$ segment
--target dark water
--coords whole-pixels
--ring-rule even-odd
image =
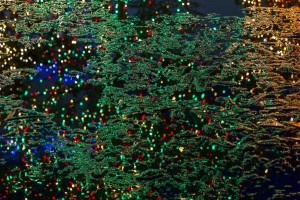
[[[196,0],[191,2],[197,5],[194,8],[195,13],[201,14],[216,13],[225,16],[240,16],[240,17],[244,15],[242,11],[243,7],[240,2],[236,2],[232,0],[213,0],[209,1],[203,0]],[[139,8],[129,7],[128,10],[129,15],[136,15]],[[185,3],[185,7],[187,5],[186,1]]]
[[[297,1],[263,1],[260,6],[258,1],[248,2],[228,0],[192,1],[79,1],[75,0],[61,1],[45,1],[5,1],[0,4],[0,162],[0,199],[299,199],[299,117],[300,93],[299,76],[299,6]]]
[[[224,1],[217,0],[213,0],[207,1],[203,0],[199,0],[199,4],[201,5],[198,11],[206,14],[211,13],[216,13],[225,16],[237,16],[242,17],[243,15],[243,11],[242,13],[243,6],[239,3],[235,1],[231,0],[222,0]]]

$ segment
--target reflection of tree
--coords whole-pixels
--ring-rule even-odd
[[[239,181],[242,187],[241,193],[243,198],[247,199],[252,198],[279,198],[288,196],[292,199],[297,199],[300,195],[292,188],[297,186],[299,178],[295,178],[300,169],[295,164],[298,160],[297,156],[299,149],[295,147],[298,143],[299,131],[299,71],[296,66],[299,59],[298,53],[299,45],[297,39],[292,37],[298,32],[297,24],[299,19],[298,13],[300,9],[281,9],[253,8],[248,10],[250,14],[247,18],[245,24],[245,30],[248,30],[248,37],[251,39],[242,46],[251,47],[247,52],[248,59],[245,62],[241,61],[236,61],[242,66],[247,66],[251,63],[253,67],[250,67],[257,82],[257,88],[250,91],[256,96],[244,103],[243,108],[257,111],[260,115],[247,118],[254,124],[249,131],[253,133],[242,139],[239,143],[246,145],[241,145],[239,153],[243,158],[241,164],[244,170],[244,176]],[[265,188],[263,191],[258,188]]]
[[[17,70],[0,74],[9,81],[3,88],[0,100],[0,131],[7,135],[1,135],[1,148],[2,164],[9,160],[11,165],[5,165],[6,170],[1,176],[1,190],[9,197],[20,195],[33,198],[37,195],[61,198],[104,199],[162,199],[196,198],[213,199],[223,198],[232,199],[260,199],[275,198],[281,195],[299,195],[289,185],[297,185],[296,175],[299,171],[297,164],[297,139],[299,132],[299,110],[298,87],[299,71],[296,67],[298,62],[297,27],[297,10],[281,11],[275,10],[253,10],[244,22],[239,18],[210,15],[204,17],[187,14],[159,15],[153,20],[134,18],[119,21],[116,15],[108,14],[105,6],[82,4],[73,10],[78,15],[73,15],[63,12],[68,5],[55,8],[60,15],[47,24],[38,12],[44,8],[46,17],[51,11],[49,4],[40,5],[33,10],[32,29],[26,28],[27,19],[19,19],[17,26],[23,34],[15,39],[21,44],[31,45],[25,38],[33,32],[37,35],[45,35],[42,48],[53,51],[42,58],[36,56],[38,62],[58,57],[60,46],[66,43],[61,42],[62,36],[71,43],[70,48],[88,48],[89,44],[97,42],[97,52],[82,69],[76,64],[61,65],[61,71],[71,66],[74,76],[78,75],[79,84],[69,84],[67,89],[74,87],[79,98],[85,98],[84,102],[71,103],[61,111],[49,109],[45,114],[41,96],[31,101],[26,91],[21,90],[24,95],[6,96],[9,92],[18,94],[22,85],[18,80],[25,82],[36,73],[39,79],[43,72],[26,68],[22,74]],[[65,126],[52,122],[64,120],[65,115],[74,105],[79,111],[70,114],[80,116],[79,120],[72,124],[67,120]],[[60,88],[54,87],[55,97],[68,96],[64,84],[50,78],[47,84],[59,84]],[[36,111],[20,106],[23,99],[30,101]],[[9,155],[21,144],[25,147],[16,153],[21,156],[15,158]],[[30,86],[38,91],[46,86],[41,84],[37,90],[30,81]],[[54,30],[60,39],[52,39]],[[72,59],[85,59],[74,54]],[[94,109],[92,114],[86,114],[88,109]],[[295,24],[285,22],[293,19]],[[285,177],[292,181],[281,181]],[[39,44],[32,43],[31,48]]]

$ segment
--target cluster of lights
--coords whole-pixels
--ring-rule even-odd
[[[299,23],[300,19],[292,15],[286,14],[278,11],[272,10],[273,14],[279,24],[286,28],[280,28],[276,23],[272,26],[265,26],[263,30],[258,30],[251,35],[250,37],[254,42],[265,46],[266,51],[269,51],[283,58],[287,56],[294,51],[293,48],[298,50],[299,46],[299,41],[296,35],[294,39],[294,34],[290,35],[282,34],[281,30],[282,31],[288,29],[293,29]],[[293,73],[295,72],[283,72],[282,76],[283,75],[285,80],[294,84],[297,82],[297,78],[298,76]],[[266,24],[266,22],[260,22],[260,20],[256,19],[255,14],[250,12],[250,14],[253,18],[252,23],[262,23]],[[288,13],[288,9],[285,9],[287,13]],[[285,3],[291,3],[290,1]],[[257,71],[261,71],[260,69]]]
[[[232,121],[227,117],[233,115],[221,101],[233,101],[231,105],[237,107],[243,98],[240,91],[253,91],[256,86],[256,77],[264,75],[264,70],[258,69],[247,70],[239,65],[241,57],[237,56],[237,60],[229,63],[234,72],[225,78],[220,77],[218,70],[226,73],[226,66],[214,61],[207,56],[200,59],[197,54],[194,59],[173,59],[164,57],[162,52],[142,53],[137,49],[132,56],[122,57],[121,52],[112,52],[109,41],[99,44],[92,42],[83,42],[76,36],[65,33],[46,33],[35,36],[44,40],[26,47],[20,43],[14,44],[0,43],[2,53],[3,67],[12,71],[20,69],[20,60],[36,70],[36,74],[31,74],[17,81],[21,86],[1,89],[1,95],[16,93],[22,101],[19,109],[11,109],[11,114],[0,114],[0,120],[4,119],[6,133],[17,133],[19,137],[1,137],[1,154],[16,165],[7,170],[0,176],[0,186],[4,188],[7,196],[20,192],[28,197],[42,197],[44,185],[54,200],[58,196],[62,198],[83,198],[96,199],[96,194],[103,193],[105,199],[110,195],[116,197],[129,198],[145,186],[122,180],[122,187],[111,185],[108,180],[97,177],[97,183],[89,187],[87,177],[83,180],[81,172],[75,177],[65,178],[63,172],[58,172],[55,177],[42,174],[51,166],[59,166],[71,170],[81,165],[71,166],[71,163],[80,163],[90,170],[94,170],[93,165],[102,153],[107,153],[106,159],[110,159],[105,167],[119,176],[132,172],[134,180],[160,178],[154,172],[141,176],[150,163],[159,171],[173,175],[176,170],[197,173],[197,166],[201,164],[217,169],[220,164],[223,151],[218,141],[223,140],[239,147],[240,143]],[[160,33],[153,17],[151,26],[146,26],[138,29],[135,35],[126,35],[119,40],[119,45],[124,44],[131,50],[146,42],[157,39]],[[283,57],[290,43],[287,39],[279,41],[276,35],[269,34],[257,34],[252,37],[252,41],[270,45],[270,50]],[[231,175],[223,175],[216,170],[206,174],[206,180],[202,183],[213,190],[231,179]],[[101,5],[115,14],[120,14],[120,7],[126,16],[127,0],[115,4]],[[154,186],[145,192],[147,197],[161,199],[161,195],[154,194],[163,189]],[[101,62],[105,54],[110,55],[112,65],[103,67],[104,63],[99,66],[93,66],[97,61]],[[180,37],[186,37],[193,31],[182,25],[178,30]],[[200,72],[216,75],[214,83],[203,76],[196,77]],[[120,74],[114,74],[114,63],[125,65]],[[63,155],[56,155],[57,148],[67,148]],[[189,164],[181,168],[175,164],[183,162],[188,159]],[[218,31],[215,25],[204,25],[211,31]],[[33,39],[32,34],[16,36],[17,40],[23,37]],[[143,1],[149,7],[153,6],[154,1],[147,0]],[[95,17],[92,23],[101,23],[103,18]],[[37,137],[42,137],[40,145],[33,142]],[[139,148],[133,147],[132,138],[136,139]],[[36,115],[28,116],[23,110],[29,110]],[[183,7],[191,3],[178,0]],[[21,189],[7,190],[21,184]],[[142,64],[148,67],[140,74]],[[21,181],[34,184],[27,187]],[[161,69],[151,68],[151,63],[157,66]],[[294,81],[298,77],[292,73],[291,77]],[[126,75],[128,80],[124,84],[122,79]],[[235,86],[218,83],[223,81]],[[187,84],[193,79],[196,84]],[[134,87],[127,85],[138,82]],[[153,13],[160,14],[155,8]],[[58,144],[62,141],[69,145]],[[143,107],[150,104],[150,109]],[[40,136],[41,132],[49,135]],[[42,189],[37,192],[34,187]],[[49,120],[52,113],[55,117]],[[58,143],[55,148],[52,142]],[[104,69],[112,66],[112,70]],[[268,174],[268,168],[263,173]],[[167,10],[172,6],[166,5]],[[124,68],[136,69],[131,71]],[[44,0],[37,0],[39,4]],[[291,122],[297,120],[292,117]],[[226,164],[230,165],[230,158]],[[175,73],[180,74],[175,78]],[[228,194],[228,199],[233,198]],[[178,7],[177,12],[182,11]],[[103,70],[108,71],[104,75]],[[223,116],[225,112],[229,116]],[[113,148],[107,145],[111,143]]]
[[[294,6],[299,6],[299,1],[297,0],[242,0],[242,4],[245,6],[266,6],[273,7],[284,8],[288,8]]]

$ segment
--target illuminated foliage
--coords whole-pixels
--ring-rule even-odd
[[[204,16],[178,11],[179,2],[151,1],[135,2],[117,1],[112,3],[108,1],[44,1],[6,5],[11,17],[2,20],[1,38],[0,127],[0,147],[1,163],[0,184],[1,198],[101,199],[221,199],[261,199],[287,197],[296,198],[300,195],[290,186],[299,184],[297,175],[300,169],[298,165],[299,109],[299,37],[297,31],[299,19],[299,9],[253,8],[247,9],[245,18],[229,17],[212,14]],[[151,11],[149,16],[140,15],[127,17],[127,5],[141,3],[143,9]],[[156,12],[169,5],[170,9]]]

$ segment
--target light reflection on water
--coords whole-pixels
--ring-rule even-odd
[[[298,161],[297,139],[299,134],[299,72],[297,64],[299,60],[299,40],[297,29],[299,22],[298,9],[249,9],[244,17],[227,17],[229,9],[216,9],[219,14],[203,15],[201,8],[214,12],[208,3],[182,1],[180,4],[148,0],[135,9],[137,17],[127,17],[126,11],[134,8],[132,1],[126,6],[125,1],[99,3],[98,1],[71,1],[67,4],[61,1],[12,5],[8,3],[1,13],[0,64],[1,69],[0,94],[0,152],[3,169],[0,175],[0,195],[10,198],[31,198],[52,196],[58,198],[139,198],[143,199],[212,198],[225,197],[229,199],[273,198],[288,194],[297,199],[297,190],[289,187],[297,185]],[[270,187],[263,191],[258,188]]]

